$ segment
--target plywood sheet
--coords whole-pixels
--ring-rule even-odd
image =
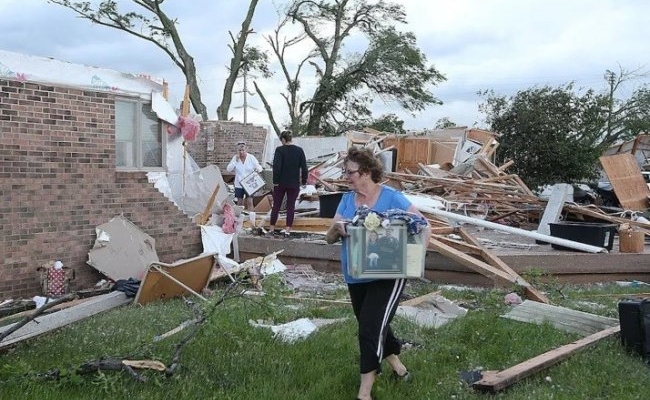
[[[135,303],[143,305],[149,302],[176,297],[184,295],[191,293],[174,281],[157,270],[155,266],[159,267],[171,276],[196,292],[200,293],[207,285],[209,281],[214,263],[214,257],[215,253],[207,253],[190,259],[178,261],[172,264],[168,264],[160,262],[151,263],[142,281],[135,299]]]
[[[620,154],[600,157],[600,161],[605,171],[617,197],[620,203],[625,209],[638,211],[648,209],[648,198],[650,191],[642,175],[634,155],[628,153],[626,154]]]

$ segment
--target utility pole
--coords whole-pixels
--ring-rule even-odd
[[[246,125],[247,121],[247,112],[248,108],[252,109],[257,110],[256,108],[248,105],[248,95],[254,96],[256,94],[248,90],[248,67],[244,65],[243,72],[243,90],[234,92],[237,93],[243,93],[243,102],[242,106],[234,107],[237,109],[243,108],[244,113],[244,117],[243,121]]]

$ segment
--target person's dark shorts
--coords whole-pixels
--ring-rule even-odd
[[[242,188],[235,188],[234,194],[235,196],[235,198],[241,198],[248,197],[245,190]]]

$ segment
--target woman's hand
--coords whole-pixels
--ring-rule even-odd
[[[332,244],[339,240],[340,238],[349,236],[346,230],[347,222],[339,220],[334,222],[330,227],[326,234],[326,240],[328,244]]]

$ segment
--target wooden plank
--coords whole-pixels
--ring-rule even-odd
[[[435,234],[430,235],[437,240],[450,246],[466,254],[481,255],[481,250],[478,246],[453,239],[443,236]]]
[[[217,183],[217,185],[213,191],[204,210],[201,214],[198,221],[199,225],[205,225],[208,221],[210,217],[211,213],[211,210],[214,204],[217,195],[221,187],[219,183]]]
[[[514,307],[502,317],[509,319],[525,322],[540,324],[547,322],[551,324],[558,329],[571,333],[576,333],[583,336],[587,336],[608,328],[615,326],[619,323],[618,319],[605,317],[571,309],[527,300],[521,304]]]
[[[513,277],[516,283],[524,288],[527,297],[536,301],[548,304],[551,301],[543,293],[533,287],[525,280],[504,262],[493,253],[486,248],[475,238],[471,235],[463,228],[459,228],[459,232],[463,239],[480,249],[481,253],[481,256],[488,264],[501,270]]]
[[[490,374],[479,381],[473,383],[473,388],[481,391],[496,392],[502,390],[511,385],[523,379],[560,362],[568,358],[576,352],[593,345],[603,339],[614,335],[620,332],[620,326],[617,325],[558,348],[552,350],[516,365],[505,370]]]
[[[416,306],[422,303],[429,301],[429,300],[434,298],[439,295],[440,295],[440,291],[435,291],[418,297],[403,301],[399,303],[402,306]]]
[[[44,315],[36,318],[8,336],[0,343],[0,349],[2,349],[19,342],[65,326],[91,316],[117,307],[131,302],[131,299],[127,297],[123,292],[116,291],[110,293],[94,297],[85,302],[69,308],[53,313]],[[0,328],[0,332],[4,332],[15,324],[11,324]]]
[[[604,156],[599,158],[616,195],[621,205],[628,210],[641,211],[648,208],[648,196],[650,196],[650,191],[642,175],[639,167],[633,154],[627,153],[610,156]]]
[[[332,223],[332,218],[310,217],[296,217],[292,227],[292,231],[298,232],[300,231],[325,233],[329,228]],[[286,225],[286,218],[279,218],[276,224],[276,228],[284,228]],[[268,223],[268,218],[264,216],[258,226],[262,226]],[[250,227],[250,222],[245,220],[243,227]]]
[[[483,275],[493,280],[495,284],[504,285],[509,285],[516,283],[516,279],[510,275],[484,262],[467,255],[462,252],[435,239],[431,238],[429,242],[429,248],[442,254],[482,275]]]
[[[498,170],[502,172],[506,170],[508,168],[514,164],[514,161],[512,160],[510,160],[505,163],[497,168]]]

